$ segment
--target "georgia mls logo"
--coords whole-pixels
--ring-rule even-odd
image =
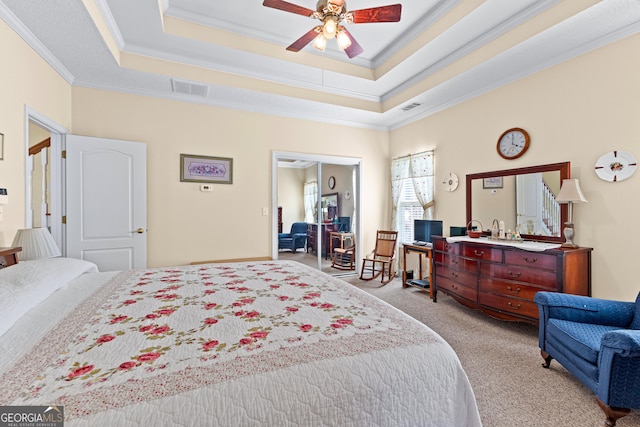
[[[63,406],[0,406],[0,427],[63,427],[64,423],[64,410]]]

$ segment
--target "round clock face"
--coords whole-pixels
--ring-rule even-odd
[[[328,181],[328,185],[330,189],[334,189],[335,185],[335,178],[332,176],[330,176]]]
[[[512,128],[503,133],[498,140],[497,146],[497,150],[500,156],[509,160],[515,159],[523,155],[528,150],[530,139],[528,133],[524,130],[520,128]]]
[[[630,153],[624,151],[616,150],[605,154],[598,159],[595,166],[595,172],[601,179],[612,182],[616,182],[621,181],[631,176],[635,171],[637,166],[637,162],[634,156]]]

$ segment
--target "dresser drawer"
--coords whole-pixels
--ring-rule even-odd
[[[539,269],[543,269],[552,271],[556,271],[557,267],[557,257],[556,255],[532,252],[505,250],[505,264],[510,264],[530,267]]]
[[[469,272],[470,273],[476,275],[478,271],[478,262],[474,260],[465,259],[457,255],[443,254],[441,261],[442,265],[456,270]]]
[[[444,266],[438,266],[436,270],[436,274],[439,280],[440,277],[452,280],[456,282],[476,289],[477,285],[477,274],[473,274]],[[438,288],[440,285],[438,281],[438,283]]]
[[[480,267],[480,275],[484,277],[513,280],[530,284],[552,291],[556,290],[558,285],[555,271],[522,267],[516,265],[494,264],[483,263]]]
[[[437,239],[434,243],[434,248],[435,250],[452,254],[459,254],[460,252],[460,245],[456,243],[449,243],[444,239]]]
[[[479,260],[495,262],[503,262],[503,250],[498,248],[493,247],[488,245],[465,245],[462,246],[461,255],[467,257]]]
[[[511,297],[501,295],[491,294],[483,292],[478,292],[478,300],[479,304],[489,307],[494,310],[511,313],[521,316],[537,319],[539,318],[537,305],[532,301]]]
[[[479,281],[479,291],[482,292],[491,293],[501,295],[508,297],[513,297],[533,301],[535,295],[538,291],[547,290],[542,288],[518,283],[498,280],[493,280],[489,278],[481,278]]]
[[[477,300],[477,289],[474,287],[472,288],[459,283],[446,277],[438,276],[437,279],[437,287],[438,291],[442,291],[446,293],[453,293],[461,297],[471,301],[476,302]]]

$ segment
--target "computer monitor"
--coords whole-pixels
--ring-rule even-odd
[[[414,220],[414,241],[416,241],[432,243],[432,236],[437,235],[442,235],[443,231],[443,221],[439,220]]]
[[[351,218],[349,217],[338,216],[337,220],[338,230],[340,232],[350,232]]]

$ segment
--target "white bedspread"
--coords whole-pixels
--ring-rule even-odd
[[[62,319],[12,367],[5,369],[1,378],[0,404],[64,405],[66,425],[218,425],[222,426],[279,425],[370,425],[481,426],[472,389],[455,353],[446,342],[425,326],[383,302],[342,281],[295,262],[277,261],[256,263],[212,264],[119,273],[64,315],[58,314]],[[34,330],[29,316],[0,338],[0,350],[11,347],[6,341],[14,339],[24,330]],[[73,286],[86,286],[87,275],[104,281],[104,275],[88,273],[59,293],[73,292]]]

